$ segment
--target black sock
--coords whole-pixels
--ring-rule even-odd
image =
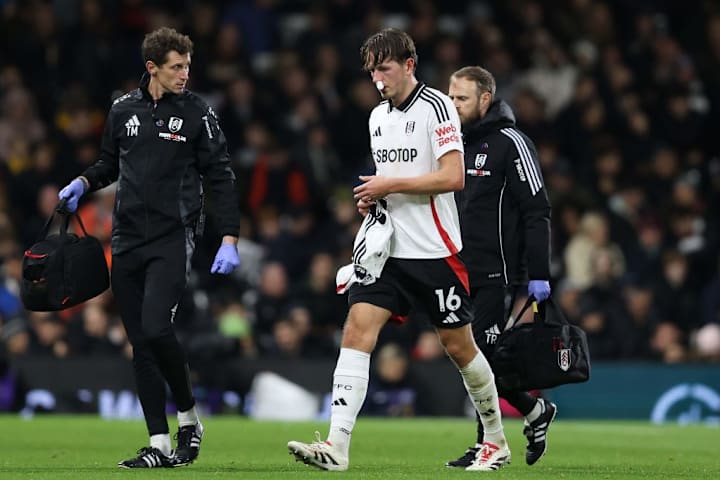
[[[534,407],[537,401],[537,399],[526,392],[518,391],[514,391],[512,392],[503,392],[502,397],[506,399],[506,401],[520,412],[523,416],[527,416]]]

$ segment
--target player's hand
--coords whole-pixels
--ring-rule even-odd
[[[75,212],[77,209],[79,200],[85,192],[86,186],[84,182],[79,178],[73,180],[58,193],[59,200],[65,200],[65,204],[64,208],[69,212]]]
[[[367,201],[374,201],[385,197],[390,192],[391,180],[385,177],[379,176],[359,176],[359,178],[363,183],[354,188],[354,198],[357,200],[363,199]]]
[[[357,199],[357,204],[358,212],[364,217],[369,213],[369,209],[375,202],[368,199],[364,199],[362,198],[358,200]]]
[[[222,243],[218,250],[211,268],[211,273],[215,273],[227,275],[233,271],[240,263],[240,258],[235,244],[231,243]]]
[[[530,280],[528,284],[528,295],[534,297],[537,302],[541,302],[545,300],[550,296],[551,290],[550,286],[549,281],[545,280]]]

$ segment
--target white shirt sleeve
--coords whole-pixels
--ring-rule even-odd
[[[438,159],[446,153],[450,151],[457,150],[464,154],[464,150],[461,133],[461,124],[456,109],[449,97],[443,95],[438,100],[436,108],[430,110],[428,121],[428,131],[431,143],[434,158]]]

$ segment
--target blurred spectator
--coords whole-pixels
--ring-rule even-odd
[[[714,323],[712,324],[707,324],[697,331],[694,340],[694,346],[698,355],[702,359],[716,361],[720,361],[720,325]]]
[[[309,268],[309,273],[306,280],[300,285],[295,294],[296,301],[307,308],[311,317],[313,334],[324,339],[331,344],[339,339],[341,330],[348,310],[346,298],[336,293],[335,274],[338,266],[332,255],[328,252],[319,252],[312,257]]]
[[[64,358],[68,356],[70,352],[66,339],[66,325],[54,312],[31,312],[29,315],[31,328],[33,333],[28,350],[28,353],[35,355],[48,356],[58,358]]]
[[[625,287],[623,292],[630,321],[631,322],[626,332],[627,339],[626,344],[628,349],[627,353],[629,357],[636,359],[650,360],[656,358],[651,348],[649,341],[658,322],[654,306],[654,298],[652,289],[643,283],[638,282]]]
[[[24,310],[20,298],[20,292],[22,277],[22,251],[17,248],[4,253],[0,267],[0,320],[7,322],[13,318],[23,314]]]
[[[412,358],[416,360],[431,360],[445,357],[445,353],[444,349],[439,341],[435,332],[431,330],[427,330],[420,333],[415,346],[412,351]]]
[[[41,186],[38,192],[36,200],[36,209],[30,216],[25,218],[23,224],[22,239],[23,245],[28,247],[38,241],[44,226],[53,214],[58,203],[58,193],[59,189],[55,184]],[[58,216],[56,215],[54,227],[57,227],[57,220]]]
[[[254,304],[254,329],[258,346],[262,350],[267,350],[271,345],[275,323],[282,319],[289,307],[290,301],[287,272],[283,264],[276,262],[268,262],[262,267],[257,299]]]
[[[38,196],[41,188],[46,185],[55,184],[61,175],[56,161],[57,155],[56,148],[48,142],[39,142],[30,153],[31,157],[30,164],[27,169],[15,176],[9,190],[11,201],[15,208],[16,218],[21,219],[26,219],[35,215]]]
[[[303,341],[303,333],[299,326],[295,324],[287,318],[281,318],[273,324],[272,330],[273,338],[273,343],[268,349],[267,353],[273,356],[290,359],[294,357],[299,357],[302,355]]]
[[[614,280],[619,279],[625,269],[624,258],[621,251],[617,245],[610,242],[607,221],[603,215],[593,212],[584,214],[580,221],[579,230],[571,239],[564,253],[566,272],[566,278],[577,288],[584,289],[599,281],[610,279]]]
[[[236,301],[230,301],[226,304],[217,305],[213,313],[213,323],[204,331],[196,332],[185,341],[186,347],[195,369],[203,370],[209,368],[217,362],[240,356],[251,357],[257,354],[253,336],[251,321],[244,305]]]
[[[111,334],[111,327],[116,322],[101,305],[96,302],[87,305],[78,316],[70,323],[67,334],[67,342],[71,355],[118,355],[125,346],[125,342],[114,343]]]
[[[682,335],[685,344],[690,331],[702,325],[700,294],[692,285],[689,280],[689,266],[687,258],[679,252],[670,250],[663,254],[662,263],[662,276],[658,278],[654,290],[658,316],[661,322],[672,324]]]
[[[417,394],[413,387],[409,375],[409,359],[407,353],[395,343],[387,343],[378,349],[374,359],[374,373],[371,377],[365,402],[363,406],[363,413],[371,415],[401,417],[415,416],[415,403]]]
[[[11,173],[17,174],[29,167],[29,144],[43,140],[46,136],[47,129],[35,112],[33,99],[29,91],[20,87],[14,87],[4,93],[0,99],[0,161],[6,162]]]
[[[249,210],[253,212],[257,211],[263,206],[275,206],[279,211],[283,211],[292,206],[300,206],[308,204],[309,196],[307,178],[297,166],[291,163],[288,151],[283,146],[273,145],[265,152],[260,153],[255,164],[251,177],[250,189],[247,193]]]

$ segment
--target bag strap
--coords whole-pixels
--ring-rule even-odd
[[[80,216],[75,212],[68,212],[65,207],[66,207],[67,200],[63,199],[57,204],[52,213],[44,225],[38,237],[37,241],[44,239],[47,235],[50,227],[54,219],[56,214],[62,218],[59,230],[59,236],[66,236],[69,226],[70,218],[74,216],[76,220],[79,224],[84,236],[88,236],[88,235]]]
[[[85,228],[81,218],[79,214],[75,213],[71,215],[73,215],[77,222],[79,224],[84,236],[88,237],[88,234]]]
[[[558,322],[563,325],[569,325],[569,322],[564,314],[562,310],[555,300],[551,294],[547,300],[550,305],[554,308]]]
[[[503,332],[513,328],[515,324],[515,320],[521,318],[523,315],[532,304],[535,303],[535,299],[533,296],[529,296],[527,300],[522,308],[517,315],[513,316],[512,314],[509,315],[507,320],[504,326],[500,331]],[[534,307],[534,310],[537,311],[537,307]]]
[[[546,311],[543,304],[538,304],[533,296],[530,295],[524,305],[517,315],[510,315],[504,327],[501,331],[505,331],[514,327],[516,319],[520,319],[528,309],[532,306],[534,314],[534,323],[543,324],[547,324]],[[558,322],[563,325],[568,325],[569,323],[564,314],[551,294],[545,302],[545,303],[551,305],[555,311]]]

